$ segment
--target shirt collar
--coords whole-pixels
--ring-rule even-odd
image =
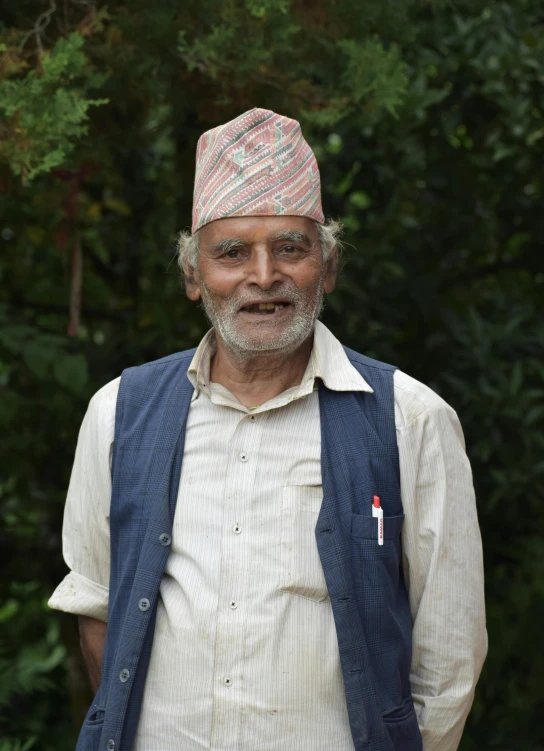
[[[217,346],[214,329],[210,329],[205,335],[198,346],[187,371],[187,375],[195,390],[193,396],[193,400],[197,398],[201,390],[209,394],[210,374],[210,369],[211,361],[217,350]]]
[[[373,389],[351,363],[341,343],[330,331],[325,325],[318,320],[315,324],[313,348],[303,380],[303,384],[307,380],[320,378],[328,389],[336,391],[361,391],[373,393]]]
[[[316,379],[320,378],[329,390],[340,391],[360,391],[373,393],[373,389],[351,363],[341,343],[321,321],[316,321],[314,329],[314,339],[311,353],[306,370],[300,385],[300,389],[306,392],[312,390]],[[201,341],[189,366],[187,375],[195,389],[193,399],[197,398],[201,390],[209,395],[210,381],[210,366],[211,360],[217,349],[215,333],[212,328],[206,334]]]

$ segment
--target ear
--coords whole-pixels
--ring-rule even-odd
[[[328,294],[333,292],[335,288],[338,268],[338,248],[336,245],[330,256],[325,263],[324,291]]]
[[[183,266],[184,279],[186,294],[189,299],[193,301],[197,301],[200,299],[201,295],[198,277],[198,270],[193,266],[184,263]]]

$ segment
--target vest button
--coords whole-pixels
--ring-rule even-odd
[[[159,540],[162,546],[169,546],[171,543],[171,536],[165,533],[163,533],[159,536]]]
[[[150,602],[148,598],[143,598],[139,600],[138,606],[140,610],[144,612],[148,610],[150,606]]]
[[[107,747],[108,751],[113,751],[115,747],[115,743],[113,739],[109,739],[107,743]]]
[[[128,669],[122,669],[119,675],[120,681],[124,683],[124,682],[128,681],[129,677],[130,677],[130,673]]]

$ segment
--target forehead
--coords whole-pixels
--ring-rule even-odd
[[[281,233],[292,231],[304,232],[313,243],[318,240],[316,222],[305,217],[293,216],[249,216],[247,217],[229,217],[216,220],[204,226],[200,231],[200,242],[201,246],[213,245],[227,239],[239,239],[248,244],[255,244],[271,241]]]

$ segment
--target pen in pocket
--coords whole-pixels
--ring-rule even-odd
[[[372,516],[378,519],[378,532],[377,539],[379,545],[383,545],[384,535],[383,508],[382,510],[379,496],[374,495],[373,501],[372,512]]]

